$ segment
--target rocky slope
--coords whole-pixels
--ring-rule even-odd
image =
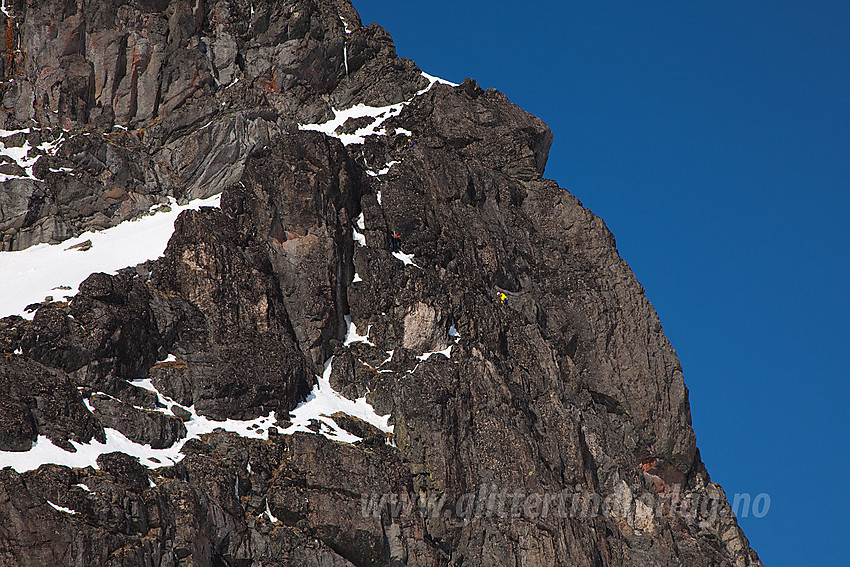
[[[617,253],[613,236],[576,198],[543,176],[552,134],[543,122],[469,79],[456,87],[422,74],[412,61],[397,58],[390,36],[375,23],[365,28],[348,0],[5,0],[0,144],[0,233],[3,255],[120,224],[157,206],[221,194],[220,206],[182,212],[163,256],[115,274],[92,273],[68,302],[47,301],[0,322],[0,565],[244,565],[761,565],[735,521],[721,488],[710,481],[696,448],[681,367],[641,286]]]

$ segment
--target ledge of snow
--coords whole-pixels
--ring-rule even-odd
[[[53,508],[58,511],[72,515],[76,515],[77,511],[64,507],[57,505],[52,502],[48,500],[47,499],[47,503]]]
[[[276,424],[275,412],[250,420],[234,420],[216,421],[198,414],[193,406],[189,407],[179,406],[191,414],[191,418],[185,424],[188,434],[168,448],[162,449],[152,449],[150,445],[134,442],[115,429],[105,428],[106,442],[102,443],[94,439],[87,443],[81,443],[71,440],[76,452],[67,451],[55,445],[50,439],[40,434],[29,451],[19,452],[0,451],[0,468],[11,467],[20,473],[36,469],[43,464],[54,464],[77,468],[91,467],[98,468],[97,459],[102,454],[113,452],[121,452],[138,458],[143,465],[152,469],[172,465],[183,459],[182,448],[188,440],[198,438],[202,435],[221,429],[249,438],[268,439],[268,428]],[[154,392],[157,396],[160,404],[164,406],[163,413],[172,413],[172,407],[180,405],[157,391],[150,379],[132,380],[133,385]]]
[[[400,251],[392,253],[393,256],[404,263],[406,265],[411,265],[415,267],[419,268],[421,267],[413,262],[414,254],[407,254]]]
[[[428,352],[424,353],[416,358],[421,361],[426,361],[432,356],[436,354],[441,354],[447,358],[451,358],[451,352],[453,345],[449,345],[446,349],[439,351]]]
[[[460,86],[458,84],[446,80],[426,73],[421,71],[421,75],[427,79],[431,82],[431,87],[435,83],[439,83],[454,87]]]
[[[58,298],[74,296],[79,286],[90,274],[97,272],[115,273],[120,269],[158,258],[162,255],[173,233],[175,220],[181,212],[206,206],[219,207],[220,194],[209,198],[192,201],[185,205],[178,205],[172,199],[170,212],[158,212],[121,223],[111,228],[100,231],[91,231],[58,244],[39,244],[24,250],[0,253],[0,317],[11,315],[20,315],[31,319],[33,315],[23,312],[27,305],[42,302],[48,295]],[[90,240],[92,248],[84,250],[71,248]],[[69,289],[58,289],[62,285]],[[152,211],[162,205],[155,205]]]
[[[389,415],[380,417],[366,400],[365,396],[354,401],[347,399],[332,388],[330,382],[333,358],[326,362],[322,376],[318,378],[318,382],[305,401],[295,408],[290,414],[291,426],[281,433],[286,434],[292,434],[299,431],[316,433],[307,427],[312,419],[319,422],[321,426],[321,434],[333,440],[351,443],[362,440],[337,425],[330,416],[335,413],[340,412],[356,417],[374,426],[385,433],[391,434],[394,428],[389,423]]]
[[[335,117],[323,123],[298,125],[300,130],[309,130],[318,131],[337,138],[346,146],[353,144],[364,144],[366,136],[373,135],[386,135],[386,131],[381,127],[386,120],[401,113],[403,107],[409,104],[417,97],[427,92],[436,83],[440,83],[455,87],[459,85],[423,72],[421,75],[429,80],[429,85],[416,93],[410,99],[391,105],[380,107],[373,107],[360,103],[344,110],[339,110],[332,108]],[[352,134],[337,133],[337,129],[349,119],[356,119],[370,116],[373,120],[369,125],[359,128]],[[396,132],[403,132],[409,135],[413,135],[409,130],[401,129],[396,129]]]
[[[350,315],[345,315],[344,317],[347,327],[346,335],[345,336],[343,346],[348,346],[356,342],[363,342],[371,346],[375,346],[368,338],[368,336],[371,326],[367,327],[367,331],[366,335],[359,335],[356,325],[352,321]]]

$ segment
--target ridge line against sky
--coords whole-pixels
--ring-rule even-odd
[[[850,526],[843,508],[843,473],[848,468],[846,402],[850,389],[843,353],[850,338],[845,322],[848,314],[850,171],[850,4],[839,2],[719,2],[702,4],[668,1],[587,3],[539,2],[529,9],[508,1],[402,3],[385,0],[354,1],[365,26],[375,20],[392,34],[399,56],[413,59],[423,71],[458,83],[468,76],[503,92],[523,109],[544,119],[555,135],[545,176],[559,182],[606,222],[617,238],[618,248],[645,288],[684,367],[698,445],[710,474],[730,494],[767,492],[773,505],[766,517],[738,519],[752,545],[766,565],[850,564],[848,552],[819,542],[835,542]]]

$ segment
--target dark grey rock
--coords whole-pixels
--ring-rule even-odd
[[[186,436],[186,429],[179,417],[174,417],[155,411],[140,409],[109,396],[101,394],[96,394],[89,399],[94,409],[94,416],[105,426],[118,430],[130,439],[139,443],[149,445],[154,449],[162,449],[172,446],[177,440]]]

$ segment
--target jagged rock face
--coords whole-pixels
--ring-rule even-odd
[[[681,367],[636,279],[617,254],[612,234],[574,196],[542,177],[553,135],[543,122],[469,79],[459,86],[431,84],[410,61],[398,60],[389,36],[378,26],[365,27],[345,0],[81,2],[9,2],[2,86],[6,129],[33,129],[4,137],[4,147],[31,147],[38,161],[1,165],[0,226],[5,251],[115,224],[171,197],[186,199],[222,192],[220,207],[182,213],[163,258],[112,275],[93,273],[69,303],[44,303],[30,321],[15,316],[0,320],[0,452],[25,456],[35,441],[78,453],[119,434],[150,449],[180,448],[182,459],[152,467],[123,452],[101,453],[93,467],[46,465],[24,472],[0,469],[0,565],[737,565],[761,565],[733,518],[720,487],[710,482],[696,447]],[[361,441],[350,444],[332,439],[317,418],[306,430],[291,431],[292,410],[309,396],[329,357],[328,384],[350,399],[364,399],[393,425],[392,437],[357,415],[340,412],[325,416]],[[540,512],[541,502],[495,515],[484,513],[472,503],[504,492],[525,495],[612,494],[631,507],[591,517]],[[373,107],[405,103],[381,116],[381,130],[347,145],[297,124],[322,123],[358,103]],[[183,442],[198,421],[275,419],[262,438],[217,431]],[[718,510],[646,514],[641,501],[679,492],[716,503]],[[437,506],[378,507],[381,495],[432,496]],[[334,135],[359,133],[375,120],[362,117],[343,122]]]
[[[7,0],[6,39],[0,50],[2,105],[6,126],[38,124],[39,130],[17,135],[30,141],[29,157],[41,156],[28,177],[14,163],[0,164],[0,171],[19,177],[6,182],[0,200],[0,239],[3,250],[19,250],[40,242],[58,242],[85,230],[109,227],[146,210],[154,203],[216,194],[239,178],[245,157],[296,124],[320,122],[332,115],[331,108],[346,108],[356,101],[381,106],[406,98],[426,83],[410,61],[397,59],[390,36],[378,26],[360,27],[358,14],[349,3],[257,0],[113,2],[31,2]],[[39,149],[41,145],[63,139],[62,147]]]

